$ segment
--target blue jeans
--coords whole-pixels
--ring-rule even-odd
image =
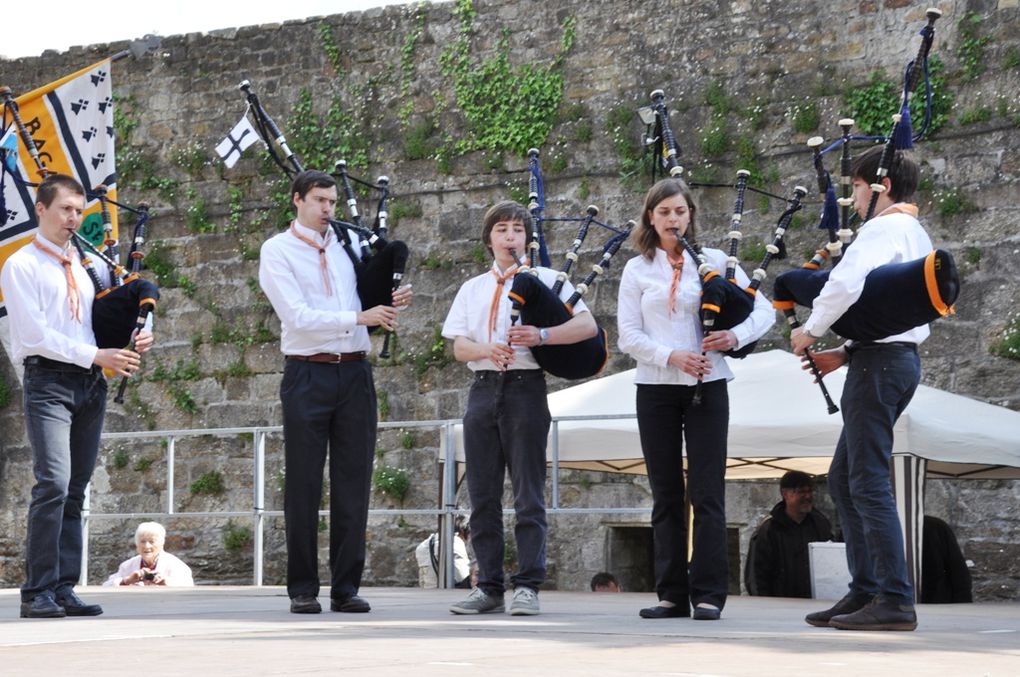
[[[26,554],[26,581],[21,590],[22,601],[31,601],[39,592],[54,592],[76,584],[80,577],[82,546],[81,512],[86,487],[91,478],[97,457],[106,406],[107,382],[98,367],[88,370],[75,366],[49,362],[46,367],[27,363],[24,374],[23,402],[26,428],[33,455],[33,471],[36,482],[32,490],[28,516]]]
[[[467,486],[472,508],[470,517],[471,541],[479,567],[478,587],[490,595],[502,596],[504,589],[504,538],[502,500],[505,471],[509,469],[513,492],[516,521],[514,533],[517,547],[518,571],[511,577],[514,587],[527,587],[537,591],[546,577],[546,542],[547,526],[544,502],[544,488],[546,477],[546,443],[551,420],[547,405],[544,373],[540,370],[515,370],[503,373],[492,371],[476,372],[463,421]]]
[[[914,605],[914,591],[907,575],[903,535],[896,508],[891,479],[891,462],[894,424],[912,398],[920,379],[920,361],[915,347],[898,344],[873,344],[858,348],[852,353],[841,401],[844,426],[829,469],[828,485],[839,515],[846,547],[848,565],[851,576],[850,591],[855,594],[879,595],[892,603]]]

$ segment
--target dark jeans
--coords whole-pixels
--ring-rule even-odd
[[[516,523],[514,532],[517,548],[518,571],[511,578],[514,587],[528,587],[536,591],[545,580],[547,524],[544,503],[544,488],[546,477],[546,443],[551,420],[547,405],[544,373],[540,370],[518,370],[504,373],[489,371],[477,372],[470,390],[467,409],[463,420],[467,483],[472,509],[470,517],[471,541],[479,567],[478,586],[488,594],[501,596],[505,590],[504,573],[504,538],[502,500],[505,471],[509,469],[513,492]]]
[[[894,603],[914,604],[914,592],[907,575],[903,536],[892,489],[890,464],[893,445],[893,429],[895,422],[911,400],[920,379],[920,363],[916,348],[902,345],[873,344],[855,350],[851,356],[841,401],[844,426],[830,466],[828,484],[840,518],[851,577],[850,592],[883,596]]]
[[[289,597],[317,596],[319,592],[318,559],[319,510],[322,494],[324,467],[328,449],[330,490],[330,544],[331,598],[342,599],[358,592],[366,556],[366,531],[377,422],[376,396],[370,363],[366,361],[325,364],[287,360],[280,389],[285,443],[285,520],[288,559],[287,580]]]
[[[33,454],[33,471],[36,482],[32,489],[27,524],[26,581],[21,590],[21,601],[29,601],[42,591],[54,592],[77,583],[81,573],[82,537],[81,511],[86,487],[91,478],[97,457],[106,404],[107,384],[99,368],[88,370],[76,366],[50,362],[49,366],[25,365],[23,399],[26,430]]]
[[[703,400],[698,406],[692,406],[695,386],[638,384],[636,410],[641,443],[653,496],[652,522],[654,542],[656,589],[659,598],[683,606],[705,602],[723,609],[728,593],[728,567],[725,512],[725,477],[729,403],[726,380],[703,383]],[[687,484],[694,516],[693,550],[689,565],[687,555],[688,528],[685,516],[685,488],[683,466],[683,443],[687,444]]]

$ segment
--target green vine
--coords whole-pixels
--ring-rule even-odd
[[[973,11],[963,15],[958,22],[958,32],[961,39],[957,49],[957,56],[960,62],[965,80],[974,80],[986,71],[987,65],[984,52],[986,47],[991,41],[990,36],[980,36],[979,31],[982,21],[982,17]]]
[[[404,469],[384,465],[373,472],[373,485],[378,492],[395,500],[402,505],[410,489],[411,482],[409,473]]]
[[[460,23],[459,36],[445,48],[440,58],[441,72],[452,81],[455,100],[467,122],[467,136],[456,142],[454,152],[461,154],[475,150],[498,151],[507,150],[523,156],[529,148],[543,145],[556,121],[556,113],[562,100],[564,83],[562,65],[576,38],[576,19],[569,17],[563,21],[559,53],[549,66],[530,64],[512,65],[510,59],[510,31],[503,28],[497,41],[494,55],[475,64],[471,56],[471,32],[475,12],[471,0],[457,0],[453,13]]]
[[[406,35],[401,46],[399,67],[400,75],[400,95],[404,103],[398,111],[398,116],[403,127],[407,127],[414,110],[414,103],[410,98],[411,86],[416,64],[415,55],[417,44],[424,33],[425,25],[425,2],[420,2],[414,7],[412,20],[413,22],[411,31]]]
[[[1013,312],[1010,316],[1006,326],[999,341],[991,347],[990,352],[995,355],[1009,359],[1020,361],[1020,313]]]
[[[336,41],[333,28],[326,20],[321,20],[318,25],[318,32],[321,46],[326,54],[328,60],[338,77],[343,77],[342,60],[339,47]]]
[[[288,121],[293,151],[303,160],[305,167],[331,171],[336,161],[344,159],[350,169],[364,171],[368,169],[368,142],[360,131],[352,114],[346,110],[340,95],[334,95],[325,116],[321,118],[314,112],[310,90],[302,89]]]
[[[889,80],[881,71],[875,71],[868,85],[852,88],[845,98],[849,116],[855,120],[855,131],[869,136],[882,136],[890,134],[892,114],[898,113],[901,96],[900,84]],[[944,64],[936,55],[929,60],[929,70],[932,89],[932,117],[927,136],[932,137],[946,122],[953,103],[953,98],[947,87],[944,75]],[[922,85],[912,97],[909,108],[913,127],[916,132],[924,120],[925,94]]]

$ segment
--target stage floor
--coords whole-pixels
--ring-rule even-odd
[[[719,622],[698,622],[687,619],[647,620],[637,617],[638,608],[655,603],[653,594],[619,593],[541,592],[542,615],[515,618],[507,615],[453,616],[446,609],[465,592],[403,588],[365,588],[361,593],[374,607],[369,614],[292,615],[284,588],[203,586],[189,589],[83,588],[78,591],[88,603],[102,603],[106,612],[98,618],[20,620],[18,590],[0,590],[0,676],[36,675],[56,669],[76,677],[92,675],[333,675],[465,676],[724,675],[784,676],[793,673],[835,675],[1020,675],[1020,602],[918,606],[919,626],[916,632],[851,632],[805,625],[803,615],[828,605],[814,600],[731,597]]]

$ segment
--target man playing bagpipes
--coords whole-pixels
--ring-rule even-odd
[[[551,419],[547,406],[545,375],[528,348],[537,346],[573,344],[596,336],[596,321],[580,299],[574,306],[571,319],[552,327],[512,324],[510,290],[515,273],[523,275],[516,258],[527,249],[528,234],[532,228],[532,216],[520,203],[502,201],[489,209],[484,218],[482,241],[495,258],[491,270],[465,282],[457,293],[442,329],[442,336],[453,340],[454,357],[475,372],[463,421],[467,483],[472,510],[470,518],[472,541],[479,568],[478,587],[463,601],[449,607],[453,614],[503,613],[504,609],[504,533],[501,501],[506,468],[510,470],[516,516],[515,536],[519,569],[511,578],[514,590],[510,615],[533,615],[539,613],[537,590],[546,578],[546,524],[544,496],[546,473],[546,445]],[[542,283],[552,288],[558,274],[549,268],[535,268]],[[575,289],[567,280],[559,292],[565,301]]]
[[[82,544],[81,510],[85,492],[97,458],[106,405],[107,385],[102,369],[127,377],[140,368],[139,354],[147,352],[153,344],[152,334],[143,330],[134,337],[134,349],[98,348],[92,323],[92,304],[97,291],[70,242],[81,223],[86,191],[70,176],[51,174],[38,187],[35,208],[39,228],[33,241],[10,256],[3,268],[0,284],[10,319],[12,360],[24,362],[24,412],[27,435],[32,448],[35,480],[28,516],[26,555],[26,581],[21,590],[21,617],[46,618],[101,615],[101,606],[84,603],[72,590],[80,575]]]
[[[298,172],[290,191],[297,216],[288,229],[267,240],[262,247],[258,281],[281,321],[281,349],[286,358],[280,389],[285,443],[285,518],[288,561],[287,582],[291,613],[320,613],[317,547],[320,503],[327,450],[329,455],[331,610],[350,613],[369,612],[370,604],[358,595],[366,554],[366,531],[377,423],[377,404],[371,364],[366,358],[370,347],[368,327],[381,326],[391,331],[397,326],[397,310],[410,304],[412,293],[408,285],[393,292],[393,304],[363,309],[358,293],[355,266],[331,225],[338,197],[336,181],[323,171]]]
[[[844,426],[830,466],[827,483],[839,513],[852,580],[849,593],[832,608],[806,616],[810,625],[856,630],[913,630],[916,626],[913,588],[907,576],[903,536],[892,491],[890,466],[894,423],[909,403],[920,380],[920,363],[917,346],[931,333],[926,323],[903,332],[869,341],[851,341],[839,348],[812,354],[822,376],[843,365],[850,365],[841,400]],[[917,219],[918,210],[913,198],[919,179],[919,166],[907,151],[895,151],[885,176],[879,169],[884,147],[874,146],[854,160],[852,174],[853,208],[865,219],[873,193],[877,193],[876,216],[864,224],[816,298],[809,318],[791,334],[793,352],[802,356],[861,296],[868,274],[882,265],[915,261],[931,254],[933,243]],[[903,296],[903,291],[889,286],[883,293]]]

